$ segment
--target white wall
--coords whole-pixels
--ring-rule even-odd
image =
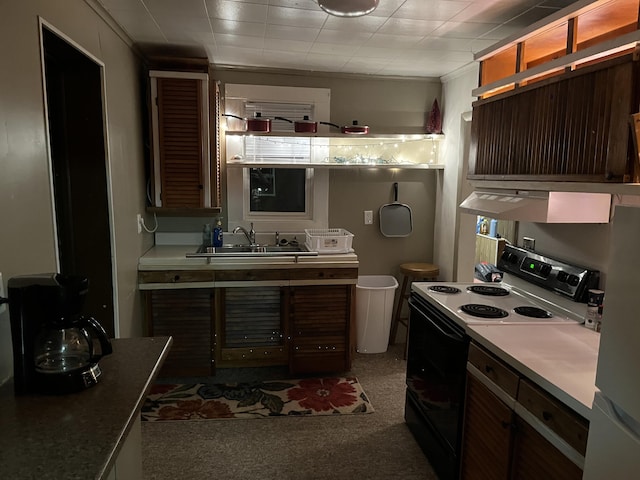
[[[136,213],[144,211],[144,180],[141,103],[139,90],[139,61],[126,42],[115,33],[88,4],[81,0],[54,2],[43,0],[22,0],[0,3],[0,57],[4,66],[0,71],[0,189],[0,268],[5,282],[14,275],[56,271],[55,245],[48,159],[48,147],[45,120],[38,22],[38,15],[105,65],[108,151],[111,175],[115,242],[114,248],[119,304],[120,336],[140,335],[142,331],[141,309],[137,286],[137,259],[152,243],[151,235],[136,235]],[[9,317],[5,314],[0,320],[0,383],[12,373]]]
[[[468,137],[470,126],[468,113],[472,110],[472,102],[476,99],[471,96],[472,89],[476,88],[478,79],[478,65],[474,63],[442,78],[443,86],[443,104],[441,108],[443,112],[443,130],[445,135],[440,154],[445,164],[444,172],[439,176],[438,188],[439,192],[439,203],[436,210],[436,226],[434,245],[434,258],[440,267],[440,279],[447,281],[472,281],[475,240],[475,219],[472,215],[461,214],[457,207],[471,189],[466,181],[468,144]]]

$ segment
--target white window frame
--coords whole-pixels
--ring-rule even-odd
[[[325,169],[317,169],[307,168],[306,212],[295,213],[275,212],[249,212],[249,172],[247,168],[231,167],[227,169],[227,184],[228,226],[230,230],[238,225],[248,226],[253,221],[255,231],[270,232],[301,232],[307,228],[328,228],[329,171]],[[226,84],[225,89],[225,97],[226,113],[244,115],[244,103],[249,100],[254,101],[268,101],[286,103],[304,103],[313,104],[316,119],[329,119],[330,103],[330,90],[319,88],[291,87],[232,84]],[[304,164],[292,164],[282,166],[288,168],[304,168]]]

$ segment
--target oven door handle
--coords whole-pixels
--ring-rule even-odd
[[[461,342],[465,340],[465,336],[455,332],[447,332],[443,329],[441,325],[428,316],[423,312],[418,311],[418,313],[443,335],[455,341]]]

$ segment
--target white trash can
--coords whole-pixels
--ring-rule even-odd
[[[357,338],[357,352],[362,353],[381,353],[386,352],[388,345],[395,294],[398,284],[395,277],[387,275],[374,275],[370,276],[359,276],[356,287],[356,316]]]

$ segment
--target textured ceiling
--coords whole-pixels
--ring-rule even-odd
[[[143,51],[193,51],[207,56],[210,62],[219,67],[242,67],[417,77],[439,77],[450,73],[473,61],[473,54],[486,48],[574,2],[569,0],[381,0],[377,9],[366,17],[340,18],[325,14],[314,0],[97,0]]]

